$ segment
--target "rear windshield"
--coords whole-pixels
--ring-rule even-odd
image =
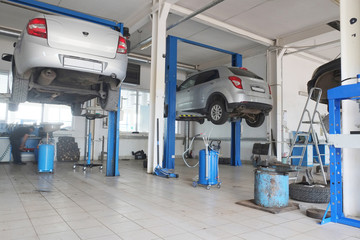
[[[262,80],[264,79],[251,72],[250,71],[239,68],[229,68],[229,69],[232,73],[236,75],[248,77],[257,79]]]

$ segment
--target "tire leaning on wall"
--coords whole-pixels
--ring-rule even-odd
[[[328,185],[315,184],[313,185],[307,185],[299,183],[293,183],[289,185],[289,197],[294,200],[305,202],[314,203],[328,203],[330,200],[330,186]]]

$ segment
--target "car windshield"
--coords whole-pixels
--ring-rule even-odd
[[[257,79],[262,80],[264,79],[251,72],[247,70],[239,68],[235,68],[235,67],[233,68],[229,68],[229,69],[232,73],[236,75],[248,77]]]

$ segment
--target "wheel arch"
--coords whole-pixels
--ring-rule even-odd
[[[215,92],[211,94],[208,98],[206,104],[205,110],[207,111],[209,109],[210,105],[213,101],[218,100],[223,101],[227,112],[229,111],[227,99],[226,98],[222,93],[218,92]]]

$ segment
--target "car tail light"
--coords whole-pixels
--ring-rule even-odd
[[[268,83],[269,91],[270,96],[272,92],[271,93],[271,88],[269,84]]]
[[[231,76],[227,78],[232,82],[235,87],[239,89],[243,89],[242,83],[240,78],[235,76]]]
[[[47,32],[46,19],[42,18],[36,18],[31,20],[30,20],[27,26],[27,32],[30,36],[31,35],[47,39]]]
[[[127,50],[126,39],[120,36],[119,38],[117,50],[117,53],[126,54],[127,52]]]
[[[240,67],[240,69],[247,71],[248,71],[248,69],[244,67]]]

